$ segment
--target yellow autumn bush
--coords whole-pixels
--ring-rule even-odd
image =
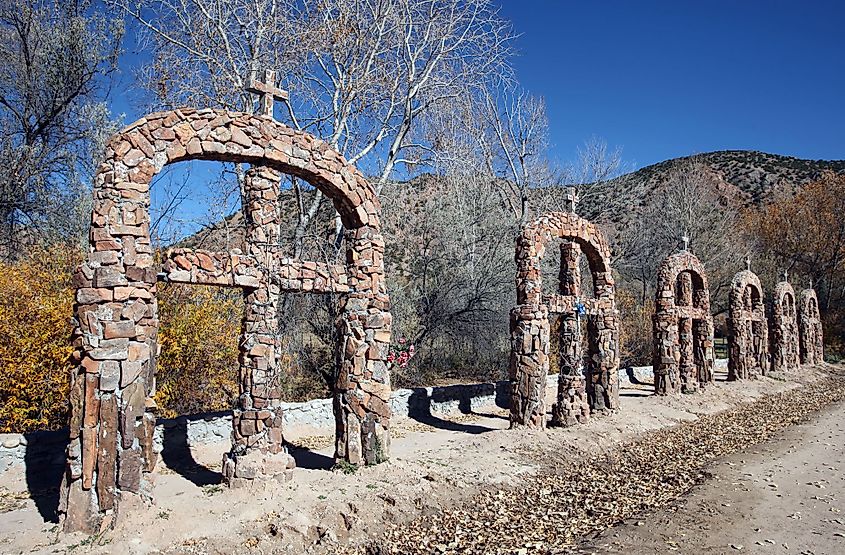
[[[69,381],[73,368],[70,361],[74,291],[71,281],[72,272],[82,259],[81,251],[64,245],[34,251],[28,258],[14,263],[0,263],[0,432],[24,432],[61,428],[67,424]],[[157,367],[158,401],[163,416],[170,416],[231,408],[237,397],[237,348],[242,312],[241,292],[213,288],[178,286],[161,286],[159,297],[161,321],[160,340],[162,348]]]
[[[70,340],[74,291],[71,284],[71,272],[82,257],[77,249],[60,245],[47,249],[37,249],[27,259],[14,263],[0,263],[0,432],[26,432],[43,429],[57,429],[67,424],[67,401],[71,371],[70,356],[72,351]]]
[[[156,401],[160,408],[160,416],[173,417],[178,415],[229,409],[235,405],[238,395],[238,343],[243,312],[243,298],[240,290],[170,284],[158,286],[159,316],[161,323],[159,338],[161,350],[157,363],[157,386]]]

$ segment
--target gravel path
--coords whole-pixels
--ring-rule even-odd
[[[756,402],[672,428],[648,434],[642,439],[576,464],[562,458],[548,461],[546,473],[526,479],[524,487],[517,489],[490,489],[463,506],[392,528],[359,551],[367,554],[410,553],[546,554],[574,552],[581,541],[629,518],[668,506],[698,483],[703,482],[718,458],[730,455],[771,438],[789,426],[805,420],[819,410],[845,398],[845,377],[837,371],[830,376],[800,388],[766,397]]]

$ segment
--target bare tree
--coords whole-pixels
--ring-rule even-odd
[[[624,176],[631,168],[624,162],[621,148],[617,147],[611,149],[604,139],[593,136],[577,149],[576,161],[565,169],[565,183],[577,186],[579,201],[579,213],[591,220],[605,222],[609,213],[614,212],[614,205],[607,200],[620,196],[627,185]]]
[[[643,295],[654,279],[657,268],[665,256],[680,249],[682,235],[689,236],[690,248],[706,266],[715,310],[724,310],[724,294],[747,249],[738,228],[738,213],[719,176],[696,156],[677,161],[662,185],[650,194],[648,203],[639,219],[625,232],[617,246],[622,270],[630,277],[642,284]]]
[[[114,0],[144,28],[146,43],[154,52],[153,63],[146,69],[146,83],[166,104],[186,102],[251,110],[251,99],[244,93],[246,76],[263,66],[279,69],[293,100],[287,104],[287,116],[293,125],[319,135],[374,177],[379,192],[399,165],[419,166],[430,162],[430,154],[437,144],[427,143],[419,129],[431,113],[448,109],[449,102],[508,73],[512,32],[490,0],[328,0],[317,3],[288,0],[152,0],[142,3]],[[293,239],[298,245],[318,212],[323,201],[320,191],[305,191],[296,180],[291,184],[298,201],[299,216]]]
[[[520,226],[527,224],[530,213],[529,204],[532,190],[551,185],[555,178],[547,157],[548,123],[543,99],[532,96],[521,90],[513,91],[506,88],[498,96],[494,91],[482,90],[483,112],[487,129],[477,135],[483,152],[490,152],[485,156],[488,172],[500,178],[498,182],[503,200]]]
[[[114,127],[103,99],[108,75],[115,70],[122,34],[121,23],[95,10],[85,0],[66,2],[27,0],[18,3],[5,0],[0,3],[0,226],[2,257],[17,257],[25,241],[46,237],[78,238],[84,226],[84,209],[80,209],[90,176],[104,140]]]

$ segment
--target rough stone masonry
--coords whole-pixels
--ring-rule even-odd
[[[662,395],[681,392],[692,393],[712,382],[715,357],[714,348],[714,326],[710,308],[709,290],[704,266],[697,257],[685,247],[682,251],[668,256],[658,269],[655,302],[655,312],[653,316],[653,360],[655,393]]]
[[[512,426],[546,427],[545,387],[549,366],[549,313],[561,313],[560,369],[557,402],[553,408],[554,424],[569,425],[586,421],[592,412],[618,409],[619,333],[614,284],[610,263],[610,249],[604,237],[593,224],[570,211],[549,213],[526,225],[517,240],[515,260],[517,265],[517,305],[510,313],[511,338],[510,373],[512,384],[510,421]],[[540,263],[547,247],[555,239],[562,240],[559,295],[543,295],[541,268]],[[581,253],[587,257],[593,281],[594,299],[582,299],[578,259]],[[583,313],[587,320],[587,347],[586,368],[582,367],[580,318]]]
[[[234,416],[231,477],[238,478],[238,457],[245,457],[241,478],[284,475],[289,462],[282,450],[281,411],[278,404],[276,347],[271,328],[274,297],[283,291],[335,292],[341,297],[336,357],[338,368],[334,399],[337,435],[335,457],[354,463],[374,463],[388,456],[390,382],[387,363],[391,322],[383,268],[384,241],[380,226],[380,204],[367,180],[324,141],[294,130],[269,117],[207,109],[183,109],[148,115],[111,138],[96,176],[88,257],[73,276],[76,289],[74,356],[79,365],[71,386],[70,441],[59,509],[65,530],[95,532],[112,522],[121,497],[145,492],[145,476],[157,463],[153,447],[156,340],[158,325],[156,297],[157,276],[149,232],[150,181],[167,164],[196,159],[253,164],[248,180],[249,252],[217,253],[183,250],[172,253],[165,268],[172,281],[242,287],[247,298],[242,341],[240,405]],[[333,203],[345,227],[346,265],[335,267],[282,258],[278,250],[275,205],[279,172],[294,175],[320,189]]]
[[[784,372],[797,370],[799,363],[799,343],[796,299],[794,290],[784,273],[784,279],[776,284],[772,299],[770,324],[771,322],[771,371],[776,372]]]
[[[816,291],[811,287],[800,292],[798,307],[798,319],[800,360],[801,364],[818,364],[823,362],[823,331]]]
[[[729,293],[729,312],[727,320],[729,362],[728,373],[728,381],[753,378],[768,374],[768,327],[763,296],[763,291],[759,277],[750,270],[750,261],[746,260],[746,269],[736,274],[733,279]]]

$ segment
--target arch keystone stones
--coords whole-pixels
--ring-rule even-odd
[[[114,519],[121,497],[146,491],[145,475],[153,470],[157,459],[152,444],[158,321],[156,297],[157,277],[149,231],[150,181],[165,165],[188,160],[208,160],[252,164],[246,175],[247,252],[218,253],[181,249],[170,252],[162,270],[171,281],[242,288],[246,300],[240,363],[241,396],[233,420],[233,447],[224,460],[224,476],[232,486],[244,479],[285,477],[292,461],[284,451],[278,373],[275,302],[282,291],[331,292],[340,294],[334,403],[336,419],[336,459],[369,465],[385,459],[389,453],[390,381],[386,357],[389,346],[391,322],[383,268],[384,241],[380,226],[380,204],[371,186],[358,171],[325,142],[266,117],[220,110],[184,108],[147,115],[111,138],[96,176],[87,260],[75,272],[76,301],[73,346],[78,367],[71,384],[70,441],[59,509],[65,530],[95,532]],[[279,244],[278,194],[280,174],[296,175],[321,190],[333,203],[346,229],[346,265],[334,266],[283,258]]]
[[[653,320],[655,393],[662,395],[681,392],[692,393],[712,382],[715,358],[714,349],[714,327],[710,307],[709,290],[704,266],[696,256],[685,249],[666,258],[659,268]]]
[[[561,342],[558,399],[553,411],[553,422],[568,425],[586,421],[592,412],[618,409],[618,367],[619,363],[618,328],[614,283],[610,266],[610,250],[604,237],[592,223],[570,212],[553,212],[543,216],[525,226],[517,240],[515,260],[517,265],[517,305],[511,312],[511,341],[510,374],[512,385],[510,421],[512,426],[544,427],[546,418],[545,387],[549,364],[549,313],[561,313]],[[562,240],[559,294],[544,296],[540,263],[549,243],[556,239]],[[593,281],[594,299],[582,299],[578,263],[581,252],[587,257]],[[582,364],[580,322],[581,314],[587,317],[588,353],[586,368]]]

